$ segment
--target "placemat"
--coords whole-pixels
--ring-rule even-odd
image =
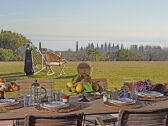
[[[18,109],[23,107],[25,106],[21,103],[17,103],[19,104],[13,104],[12,106],[12,104],[8,106],[0,107],[0,111],[4,112],[8,110]]]
[[[161,101],[168,100],[168,97],[167,96],[161,97],[149,97],[145,96],[147,97],[138,97],[138,100],[145,101]]]
[[[122,103],[123,104],[119,103],[111,103],[107,101],[108,102],[104,102],[105,105],[110,106],[114,106],[124,108],[139,108],[143,106],[140,104],[134,104]]]
[[[89,96],[87,97],[94,99],[100,99],[104,96],[101,94],[102,95],[93,94],[89,94]]]
[[[38,111],[43,112],[50,112],[48,111],[53,112],[66,113],[78,110],[81,108],[81,104],[79,103],[70,103],[69,105],[61,107],[44,107],[39,105],[35,107]]]

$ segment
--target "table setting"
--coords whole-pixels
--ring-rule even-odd
[[[43,87],[42,87],[40,83],[36,82],[38,81],[36,79],[32,85],[31,83],[30,92],[31,90],[30,94],[25,94],[24,99],[24,107],[32,107],[36,108],[37,111],[42,112],[53,112],[64,113],[74,111],[80,107],[80,104],[71,102],[70,103],[69,98],[70,96],[65,94],[64,91],[65,90],[57,90],[52,94],[47,93],[47,90]]]
[[[126,85],[125,85],[123,86],[122,86],[120,90],[116,89],[112,90],[108,92],[108,90],[105,94],[104,92],[103,99],[103,103],[108,106],[113,106],[123,108],[137,108],[142,107],[141,104],[140,105],[137,101],[137,96],[133,91],[132,93]]]
[[[115,89],[110,91],[106,91],[103,96],[103,101],[105,105],[112,106],[123,107],[138,108],[147,105],[147,103],[145,102],[155,103],[153,102],[168,100],[167,94],[167,90],[165,85],[163,84],[158,83],[156,84],[152,84],[150,80],[141,81],[137,81],[137,83],[134,79],[133,81],[128,81],[124,82],[124,85],[119,90],[115,88]]]
[[[155,84],[152,84],[150,80],[146,80],[144,81],[138,81],[133,84],[132,88],[135,92],[138,97],[138,100],[145,101],[161,101],[166,100],[168,99],[167,94],[167,90],[165,86],[165,85],[159,83]]]
[[[19,90],[19,87],[16,83],[12,82],[5,82],[7,81],[3,78],[0,78],[0,94],[1,92],[0,101],[0,110],[1,110],[5,111],[19,108],[23,107],[23,103],[22,105],[21,102],[16,98],[18,97],[12,98],[6,98],[5,95],[6,92],[14,92]]]

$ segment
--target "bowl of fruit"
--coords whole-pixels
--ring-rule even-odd
[[[82,94],[82,99],[79,101],[85,102],[89,101],[86,97],[86,96],[88,93],[94,95],[94,96],[98,95],[100,96],[102,91],[103,91],[102,87],[98,84],[98,81],[94,82],[91,81],[91,78],[89,74],[84,73],[80,73],[76,75],[72,78],[72,81],[67,83],[67,85],[66,85],[69,91],[74,93],[81,94]]]

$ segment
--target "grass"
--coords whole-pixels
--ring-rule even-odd
[[[168,82],[168,61],[154,62],[145,62],[141,61],[135,62],[133,61],[129,62],[125,61],[127,62],[86,62],[91,65],[93,69],[93,71],[91,75],[92,78],[107,78],[108,83],[108,87],[109,89],[114,88],[120,88],[125,80],[137,80],[135,81],[149,79],[154,83],[163,83]],[[67,62],[65,70],[66,74],[60,77],[56,76],[57,75],[47,76],[44,70],[43,72],[42,72],[37,75],[34,75],[28,78],[23,72],[24,70],[24,63],[22,62],[0,62],[0,77],[4,78],[8,81],[14,81],[18,79],[48,79],[46,78],[55,80],[55,89],[66,89],[66,83],[71,80],[74,75],[77,74],[76,66],[81,62]],[[59,72],[61,68],[57,67],[54,67],[54,70]]]

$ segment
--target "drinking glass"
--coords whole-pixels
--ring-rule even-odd
[[[129,77],[125,77],[124,80],[124,85],[128,86],[131,91],[132,89],[132,87],[135,81],[130,77],[129,79]]]
[[[30,94],[26,94],[24,97],[24,107],[32,106],[31,105],[31,95]]]
[[[110,99],[112,100],[115,99],[114,95],[115,95],[113,90],[111,89]]]
[[[118,100],[118,94],[119,96],[118,89],[115,88],[114,92],[114,96],[113,99]]]
[[[56,92],[54,94],[54,101],[60,101],[61,99],[61,91],[60,90],[56,90]]]
[[[131,99],[135,100],[136,104],[137,103],[138,95],[137,94],[137,90],[135,89],[131,91],[130,96]]]

